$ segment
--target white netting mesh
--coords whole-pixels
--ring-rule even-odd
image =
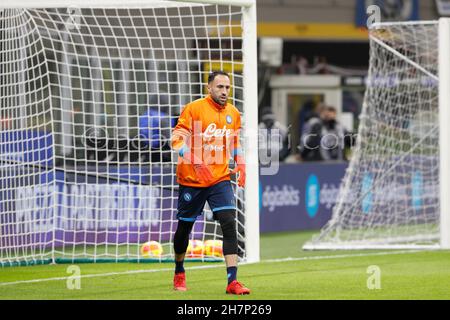
[[[0,22],[1,153],[0,162],[0,264],[27,262],[54,258],[141,259],[140,244],[153,239],[163,244],[164,253],[161,259],[173,257],[172,240],[176,225],[176,205],[178,188],[175,175],[176,155],[170,151],[170,133],[183,106],[205,94],[205,82],[210,71],[220,69],[230,73],[232,82],[231,102],[243,112],[242,8],[236,6],[168,4],[159,0],[153,8],[122,8],[0,9]],[[220,228],[212,219],[211,212],[207,210],[197,222],[192,233],[192,239],[221,239]],[[245,259],[243,193],[236,189],[240,256]]]
[[[346,248],[405,247],[419,245],[435,245],[439,237],[439,170],[438,67],[438,22],[409,24],[384,24],[370,30],[370,62],[366,93],[361,118],[356,148],[342,184],[337,204],[334,209],[332,218],[321,231],[305,248]]]

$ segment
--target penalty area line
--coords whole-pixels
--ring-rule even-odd
[[[337,259],[342,258],[357,257],[378,256],[390,255],[403,254],[423,252],[427,250],[416,250],[410,249],[412,250],[390,251],[386,251],[367,253],[345,254],[341,254],[322,256],[311,256],[294,258],[290,257],[286,258],[274,259],[263,260],[259,262],[273,263],[282,262],[297,261],[314,260]]]
[[[153,269],[141,270],[135,270],[120,272],[103,273],[95,274],[81,275],[77,278],[83,279],[81,278],[89,278],[104,277],[122,275],[126,275],[146,273],[166,272],[174,270],[173,266],[172,268]],[[59,277],[38,279],[26,280],[10,282],[6,282],[0,283],[0,287],[5,286],[22,284],[35,283],[55,281],[60,281],[74,278],[74,276],[67,276],[65,277]],[[224,265],[211,265],[209,266],[204,266],[186,267],[185,270],[201,269],[205,269],[221,267]]]
[[[260,262],[244,262],[238,265],[249,265],[259,263],[274,263],[296,261],[318,260],[333,259],[338,259],[354,257],[380,256],[385,255],[406,254],[411,253],[424,252],[424,250],[406,250],[404,251],[393,251],[370,253],[348,254],[337,255],[315,256],[302,257],[294,258],[290,257],[286,258],[261,260]],[[134,270],[121,272],[101,273],[97,274],[79,275],[80,279],[126,275],[150,273],[163,272],[169,272],[174,270],[174,267],[170,268],[139,270]],[[58,277],[17,281],[0,283],[0,287],[11,286],[23,284],[39,283],[46,282],[67,280],[73,278],[73,276],[67,276],[63,277]],[[194,270],[220,268],[225,267],[222,263],[219,265],[185,267],[186,270]]]

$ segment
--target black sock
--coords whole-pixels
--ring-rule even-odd
[[[180,261],[175,261],[176,266],[175,268],[175,272],[176,274],[185,272],[184,265],[183,267],[184,261],[184,260]]]
[[[228,284],[235,280],[236,280],[237,276],[237,267],[235,266],[233,267],[229,267],[227,268],[227,272]]]

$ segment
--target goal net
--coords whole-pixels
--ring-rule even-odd
[[[440,233],[440,171],[439,80],[438,76],[439,58],[439,21],[431,22],[375,24],[370,30],[370,57],[366,91],[361,115],[356,147],[342,183],[339,195],[330,220],[312,240],[305,245],[303,249],[421,248],[439,247]]]
[[[231,75],[232,91],[230,101],[242,112],[244,132],[256,127],[255,87],[250,83],[256,79],[256,34],[254,1],[194,1],[140,1],[134,2],[96,1],[93,8],[87,1],[51,1],[48,5],[25,1],[0,7],[0,265],[87,261],[170,261],[174,255],[172,241],[177,224],[176,215],[178,188],[175,175],[177,156],[170,148],[171,132],[184,105],[205,95],[205,85],[208,74],[214,70],[225,70]],[[236,197],[239,255],[242,260],[253,261],[259,260],[257,209],[250,205],[253,197],[233,183]],[[207,206],[204,213],[197,221],[191,235],[192,240],[222,240],[220,226],[213,220],[211,212]],[[163,255],[141,255],[142,243],[157,241],[162,245]],[[188,256],[194,259],[209,260],[222,259],[218,256],[200,254]],[[254,169],[250,168],[248,184],[257,183]],[[252,150],[242,141],[247,157]]]

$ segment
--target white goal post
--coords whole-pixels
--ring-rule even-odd
[[[330,220],[314,238],[303,246],[304,250],[325,249],[450,249],[450,125],[450,20],[442,17],[439,21],[383,23],[375,24],[369,29],[370,47],[370,57],[366,91],[360,119],[357,143],[340,189],[339,195]]]
[[[0,266],[74,262],[120,262],[172,261],[178,191],[175,174],[177,156],[170,148],[171,131],[184,105],[206,94],[205,87],[208,74],[215,70],[224,70],[230,74],[232,85],[230,100],[241,112],[243,127],[241,138],[247,163],[246,188],[240,188],[232,181],[236,197],[239,256],[241,261],[258,262],[259,255],[258,159],[257,145],[250,143],[257,136],[257,75],[256,0],[149,0],[133,1],[103,0],[48,0],[40,1],[19,0],[0,5]],[[191,240],[222,240],[221,231],[208,206],[193,228]],[[163,255],[150,256],[141,254],[142,243],[155,240],[162,244]],[[190,254],[188,258],[201,261],[217,261],[216,256]]]

